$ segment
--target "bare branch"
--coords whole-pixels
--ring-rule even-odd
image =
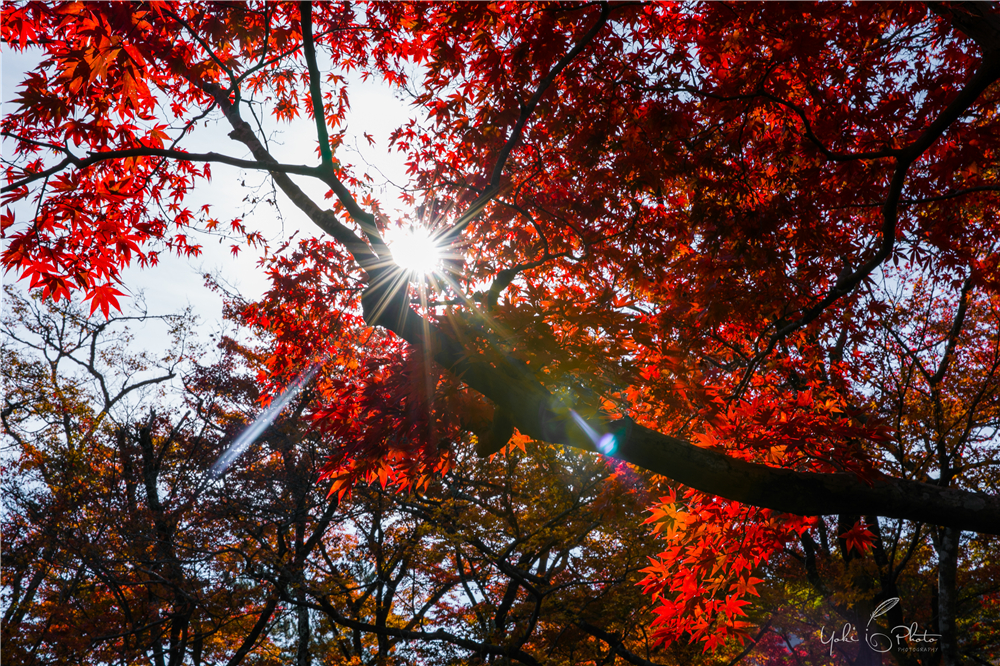
[[[964,282],[960,295],[958,308],[951,328],[948,335],[945,350],[940,361],[939,367],[933,376],[928,379],[933,386],[940,384],[944,377],[952,360],[957,340],[963,327],[968,306],[968,298],[973,286],[971,275]]]
[[[0,188],[3,193],[17,189],[30,183],[50,176],[70,166],[82,170],[104,161],[138,157],[160,157],[184,161],[220,163],[252,170],[266,170],[271,172],[290,173],[315,177],[320,177],[320,168],[301,165],[292,165],[276,163],[263,163],[259,161],[241,159],[213,152],[201,153],[191,153],[181,150],[149,148],[139,148],[94,152],[90,153],[84,158],[78,157],[65,148],[59,148],[67,157],[58,164],[48,169],[34,173]]]
[[[575,623],[579,628],[591,635],[608,644],[613,652],[627,662],[636,666],[659,666],[661,665],[643,658],[630,651],[625,647],[621,637],[603,630],[598,627],[583,621]]]

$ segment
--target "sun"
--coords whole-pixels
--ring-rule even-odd
[[[436,243],[430,231],[423,227],[389,229],[386,233],[386,243],[397,265],[404,270],[418,276],[423,276],[433,272],[439,267],[442,257],[440,248]]]

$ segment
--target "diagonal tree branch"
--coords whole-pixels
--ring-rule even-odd
[[[280,598],[276,591],[268,599],[260,613],[257,621],[234,654],[227,663],[227,666],[237,666],[242,663],[246,657],[256,644],[257,640],[269,625],[271,617],[276,609]]]
[[[643,658],[628,650],[619,636],[608,632],[594,625],[583,621],[575,623],[580,629],[604,642],[608,644],[614,654],[620,657],[625,661],[636,666],[661,666],[661,665]]]
[[[230,102],[227,92],[220,87],[209,84],[202,84],[203,88],[214,97],[233,129],[229,137],[246,145],[256,160],[259,168],[267,169],[278,186],[294,204],[325,232],[343,244],[354,257],[363,270],[385,271],[381,258],[375,254],[371,247],[340,222],[331,211],[321,209],[281,170],[272,170],[270,166],[280,166],[259,140],[250,126],[241,116],[237,107]]]
[[[573,48],[565,54],[539,83],[529,101],[522,107],[518,118],[505,144],[501,147],[491,172],[489,184],[483,192],[445,233],[441,235],[441,242],[446,245],[454,242],[462,231],[486,206],[500,191],[501,177],[511,152],[521,140],[527,123],[540,101],[559,75],[594,39],[606,23],[609,16],[614,7],[605,3],[596,22]]]
[[[881,241],[877,251],[856,270],[837,279],[833,287],[816,303],[804,311],[798,318],[774,332],[765,347],[749,365],[735,393],[739,395],[745,388],[759,363],[769,356],[776,346],[789,335],[816,320],[833,304],[851,292],[891,256],[895,243],[901,197],[909,169],[916,160],[959,118],[975,103],[986,89],[1000,78],[1000,50],[988,53],[965,86],[919,137],[907,146],[892,152],[897,161],[882,208],[883,223],[880,231]]]
[[[359,224],[378,256],[387,260],[391,260],[391,255],[381,236],[375,223],[375,217],[361,208],[349,191],[335,175],[335,165],[325,118],[325,112],[320,84],[320,75],[316,57],[315,42],[312,31],[312,2],[304,1],[299,3],[303,48],[308,70],[310,96],[320,149],[322,165],[319,171],[319,176],[334,192],[351,217]]]
[[[896,167],[882,208],[883,222],[881,232],[882,240],[878,251],[856,271],[842,280],[838,280],[833,289],[819,302],[809,309],[798,319],[775,333],[775,343],[789,334],[815,320],[825,309],[850,292],[890,256],[895,243],[895,235],[902,191],[909,168],[943,133],[975,103],[983,92],[1000,77],[1000,55],[992,55],[984,60],[965,86],[945,109],[916,140],[899,151]]]

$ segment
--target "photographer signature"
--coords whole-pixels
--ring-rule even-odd
[[[899,625],[891,629],[889,633],[871,632],[871,624],[874,619],[884,614],[899,603],[900,599],[896,597],[885,601],[873,611],[864,631],[864,640],[871,649],[880,653],[889,652],[894,646],[899,647],[904,640],[908,646],[913,643],[934,643],[940,638],[941,634],[930,634],[926,630],[920,631],[916,621],[910,625]],[[859,643],[857,628],[849,623],[845,623],[839,636],[836,632],[832,632],[828,638],[825,634],[825,627],[821,627],[820,635],[821,643],[830,645],[830,655],[832,656],[835,645],[843,643]]]

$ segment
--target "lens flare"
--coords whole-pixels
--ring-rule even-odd
[[[615,436],[610,433],[606,433],[602,436],[579,415],[576,411],[571,409],[569,412],[578,426],[602,454],[609,456],[613,454],[616,448],[617,444]]]
[[[439,267],[442,257],[440,248],[436,242],[431,231],[424,227],[412,227],[404,229],[400,228],[387,230],[386,235],[386,241],[394,260],[398,266],[411,273],[422,276],[432,273]]]
[[[208,473],[209,479],[218,480],[228,469],[266,429],[281,411],[319,371],[322,365],[322,361],[317,361],[312,364],[290,384],[270,404],[232,443],[211,467]]]

